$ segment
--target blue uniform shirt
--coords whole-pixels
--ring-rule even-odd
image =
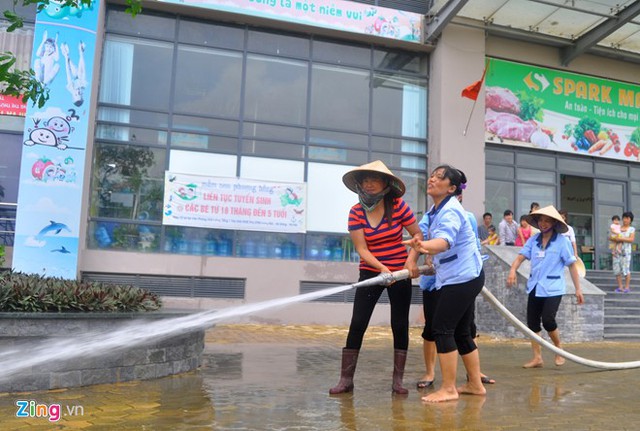
[[[482,268],[482,262],[477,243],[477,236],[472,227],[465,210],[458,201],[451,196],[444,199],[437,208],[433,206],[419,224],[427,240],[438,238],[444,239],[449,245],[449,249],[443,252],[433,256],[433,263],[436,271],[435,282],[432,286],[428,286],[429,277],[421,277],[420,284],[421,288],[429,290],[439,289],[444,285],[463,283],[478,277]]]
[[[531,273],[527,283],[527,294],[536,288],[536,297],[548,297],[564,295],[566,291],[566,285],[564,277],[564,270],[565,266],[569,266],[577,260],[573,252],[572,244],[568,238],[558,234],[555,230],[545,249],[542,248],[542,234],[539,233],[531,237],[522,248],[519,253],[531,261]]]

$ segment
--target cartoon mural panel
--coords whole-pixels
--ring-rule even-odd
[[[94,66],[93,59],[96,48],[96,31],[98,20],[98,1],[78,7],[62,7],[63,1],[53,0],[37,14],[32,61],[32,67],[37,77],[49,91],[49,99],[42,108],[32,105],[27,106],[19,187],[13,265],[15,271],[74,279],[77,275],[78,242],[82,202],[85,153],[88,139],[89,103]]]

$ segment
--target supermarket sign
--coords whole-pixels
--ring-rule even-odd
[[[628,161],[640,161],[640,86],[562,71],[490,58],[485,80],[485,141],[490,142]]]
[[[167,172],[165,174],[165,188],[163,218],[163,224],[167,225],[291,233],[306,233],[306,183],[288,183],[257,181],[238,178],[214,177]]]

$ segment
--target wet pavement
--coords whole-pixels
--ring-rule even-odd
[[[0,394],[1,430],[309,430],[408,430],[635,430],[640,428],[640,370],[603,371],[568,362],[562,367],[553,366],[553,353],[544,351],[545,367],[531,370],[520,368],[531,356],[530,344],[525,340],[495,340],[482,335],[478,340],[483,371],[498,381],[495,385],[487,385],[487,397],[463,396],[457,401],[433,405],[422,404],[420,397],[432,389],[417,391],[414,384],[423,374],[420,328],[413,328],[404,384],[411,390],[408,396],[391,395],[393,357],[391,337],[389,328],[373,327],[366,334],[355,377],[355,392],[331,397],[327,390],[338,382],[341,352],[347,328],[319,326],[221,325],[208,331],[203,366],[196,372],[156,380],[24,394]],[[640,360],[640,342],[567,343],[566,350],[589,359],[611,362]],[[16,417],[18,403],[25,402],[29,416],[29,401],[42,406],[60,405],[60,419],[52,422],[45,417]],[[460,384],[464,379],[464,369],[460,363],[458,374]]]

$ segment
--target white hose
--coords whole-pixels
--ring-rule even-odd
[[[640,361],[624,362],[604,362],[591,360],[583,358],[565,351],[557,347],[539,336],[531,330],[517,318],[485,287],[484,286],[481,292],[485,299],[489,302],[506,318],[512,323],[522,332],[527,336],[539,344],[551,350],[556,354],[561,356],[576,363],[590,367],[602,369],[613,370],[640,368]]]
[[[603,362],[586,359],[565,351],[559,348],[542,338],[532,331],[506,308],[485,286],[481,292],[485,299],[495,307],[502,315],[527,336],[542,346],[547,348],[556,354],[576,363],[590,367],[609,370],[615,370],[640,368],[640,361],[624,362]],[[370,279],[355,283],[351,287],[358,287],[379,284],[390,284],[395,281],[405,279],[409,277],[409,273],[407,269],[390,273],[384,273]],[[418,267],[421,274],[425,274],[432,267],[423,266]]]

